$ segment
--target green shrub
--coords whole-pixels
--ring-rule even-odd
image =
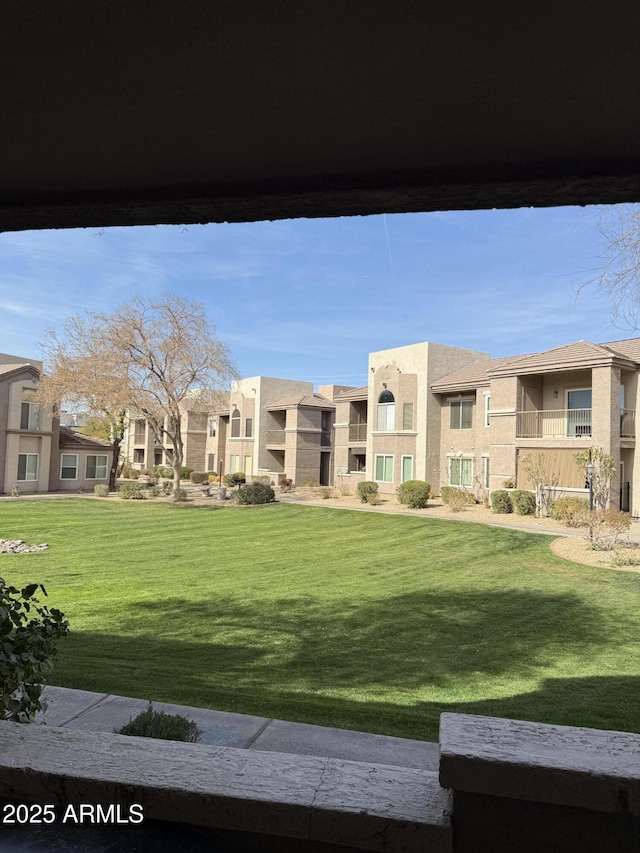
[[[364,481],[359,483],[358,484],[356,490],[358,496],[361,502],[366,503],[372,503],[373,498],[378,498],[378,483],[371,481]]]
[[[413,480],[404,481],[399,487],[397,492],[399,503],[406,505],[410,508],[426,508],[431,494],[431,485],[425,481]]]
[[[187,491],[181,488],[177,488],[179,489],[172,490],[173,497],[176,502],[187,502]]]
[[[163,490],[161,486],[156,484],[152,486],[148,489],[149,497],[158,497],[163,494]]]
[[[119,497],[125,500],[131,499],[136,500],[143,500],[146,496],[143,484],[133,483],[123,483],[118,489],[118,493]]]
[[[236,494],[236,499],[239,504],[246,505],[252,505],[269,503],[275,500],[275,493],[271,486],[261,483],[253,483],[240,486]]]
[[[173,478],[174,474],[173,468],[166,466],[154,466],[153,472],[156,476],[164,478]]]
[[[193,471],[190,476],[190,479],[192,483],[200,485],[209,482],[209,477],[208,473],[204,472],[199,472]]]
[[[526,490],[516,490],[511,493],[511,498],[514,510],[519,515],[535,515],[536,509],[536,499],[534,493]]]
[[[267,475],[259,475],[261,476],[256,476],[252,478],[252,482],[261,484],[266,485],[272,485],[271,478]]]
[[[40,584],[32,583],[19,590],[0,579],[0,683],[0,720],[8,720],[16,722],[30,722],[37,712],[46,710],[46,701],[40,698],[47,676],[52,672],[57,640],[68,634],[68,623],[60,610],[40,605],[35,595],[39,588],[46,597],[46,589]]]
[[[172,714],[154,710],[151,702],[149,702],[147,709],[134,718],[130,720],[128,724],[114,731],[119,734],[194,743],[198,741],[203,733],[193,721],[182,715]]]
[[[140,471],[137,469],[133,469],[133,468],[129,470],[128,478],[136,480],[140,477]]]
[[[108,485],[104,484],[99,484],[94,486],[94,494],[98,497],[109,497],[109,489]]]
[[[492,512],[500,514],[507,514],[513,512],[513,505],[510,493],[505,490],[496,490],[491,495]]]
[[[147,486],[150,487],[156,486],[158,484],[159,480],[158,476],[152,473],[148,475],[147,476]]]
[[[194,469],[190,467],[184,465],[181,469],[181,474],[180,472],[181,479],[189,479]],[[171,469],[172,471],[172,476],[173,474],[173,469]]]
[[[580,527],[587,526],[589,521],[589,508],[588,501],[577,496],[573,496],[569,495],[558,498],[551,504],[551,517],[569,527]]]
[[[169,496],[173,494],[173,482],[167,481],[163,483],[158,487],[161,489],[161,493],[165,496]]]

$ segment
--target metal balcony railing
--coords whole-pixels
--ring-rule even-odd
[[[267,430],[266,444],[269,444],[283,446],[285,445],[285,429],[278,429],[276,430]]]
[[[592,408],[586,409],[567,409],[518,412],[516,416],[516,438],[591,438],[592,432]],[[620,436],[626,438],[635,438],[635,410],[627,409],[620,409]]]
[[[516,416],[516,438],[576,438],[591,437],[591,424],[592,408],[586,409],[565,409],[518,412]]]
[[[349,442],[355,442],[366,441],[367,433],[367,423],[349,423]]]

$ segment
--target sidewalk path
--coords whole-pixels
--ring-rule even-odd
[[[308,755],[437,771],[439,758],[439,746],[434,743],[278,720],[241,714],[155,702],[153,706],[155,710],[186,716],[197,724],[204,732],[199,743],[254,750]],[[146,708],[148,703],[144,700],[52,686],[47,686],[42,694],[49,704],[46,712],[38,718],[38,722],[71,730],[109,732],[124,725]]]

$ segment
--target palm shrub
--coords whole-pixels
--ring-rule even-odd
[[[151,702],[149,702],[147,709],[131,720],[124,726],[114,731],[119,734],[194,743],[198,741],[203,733],[198,727],[195,722],[182,715],[172,714],[154,710]]]
[[[246,485],[240,486],[235,496],[235,500],[242,505],[253,505],[269,503],[275,501],[275,493],[272,486],[256,482]]]
[[[431,488],[430,484],[424,481],[416,480],[409,480],[404,482],[399,486],[397,494],[400,503],[411,508],[426,508],[431,494]]]
[[[496,490],[491,495],[491,502],[493,513],[506,514],[513,512],[513,505],[510,493],[505,490]]]
[[[366,503],[376,503],[378,500],[378,483],[371,481],[365,481],[358,483],[356,490],[358,496],[361,502]]]
[[[511,498],[514,510],[519,515],[535,515],[536,509],[536,498],[533,492],[526,490],[514,490],[511,494]]]
[[[47,703],[40,697],[47,677],[52,671],[57,641],[68,634],[68,622],[61,611],[41,605],[35,595],[39,588],[46,597],[46,590],[42,584],[32,583],[20,590],[8,584],[0,577],[0,720],[8,720],[16,722],[30,722],[38,711],[45,711]]]

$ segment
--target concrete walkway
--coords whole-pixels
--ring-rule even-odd
[[[389,765],[398,767],[438,771],[439,745],[434,743],[278,720],[241,714],[155,702],[153,706],[155,710],[186,716],[197,724],[204,732],[199,743],[252,750],[307,755]],[[112,732],[146,709],[148,703],[144,700],[53,686],[47,686],[42,694],[49,704],[46,712],[37,719],[42,723],[71,730],[94,732]]]

